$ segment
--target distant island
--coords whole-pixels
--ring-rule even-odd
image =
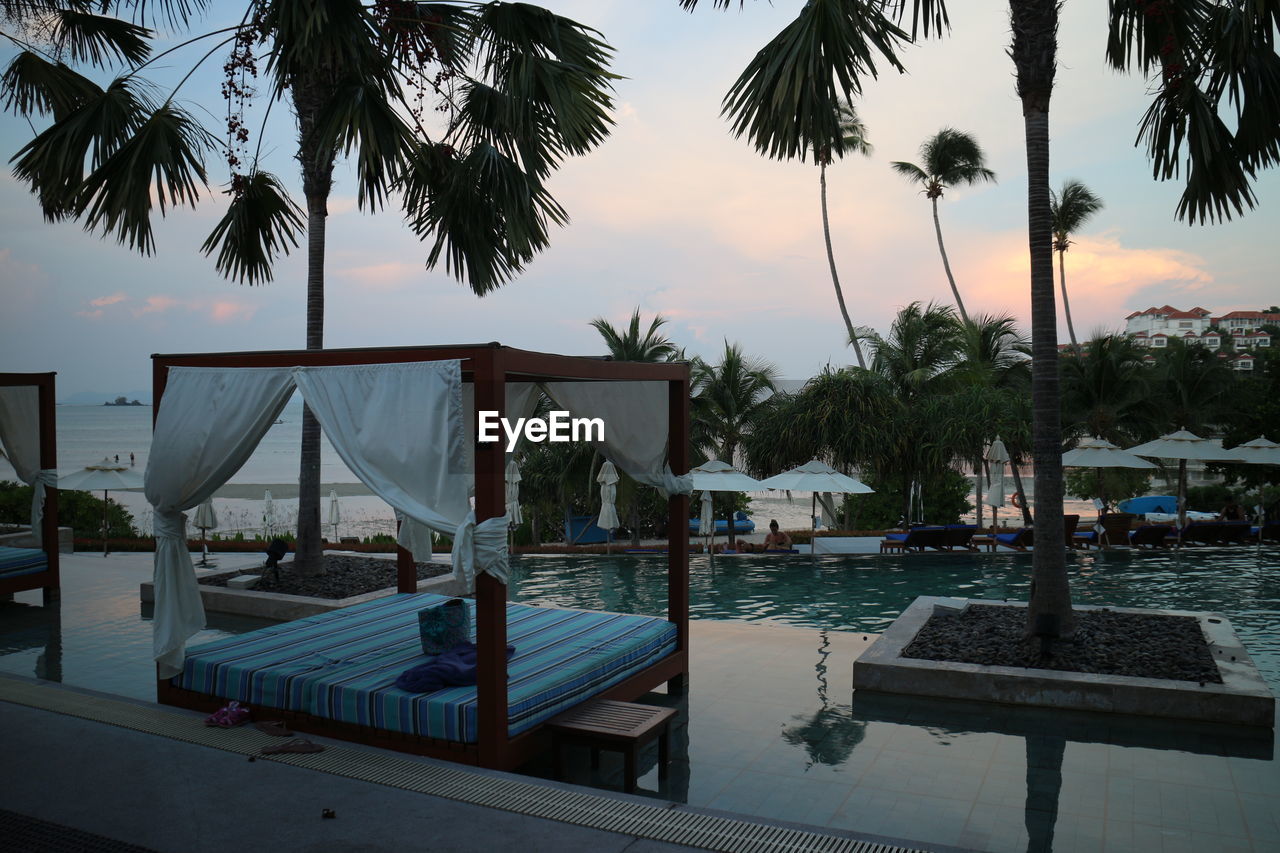
[[[141,406],[146,405],[135,399],[131,401],[123,396],[119,396],[113,401],[104,402],[103,406]]]

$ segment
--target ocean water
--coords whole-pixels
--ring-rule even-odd
[[[152,407],[59,405],[57,409],[58,469],[64,476],[107,457],[127,463],[132,452],[136,471],[145,472],[150,450]],[[255,487],[265,490],[275,484],[296,484],[298,477],[302,405],[297,397],[288,404],[280,417],[281,422],[271,427],[249,460],[228,482],[235,496],[215,496],[214,504],[219,520],[218,534],[226,536],[263,530],[263,501]],[[365,494],[340,496],[339,536],[364,536],[395,531],[392,509],[377,497]],[[774,492],[753,493],[749,514],[761,533],[774,518],[783,529],[808,529],[811,525],[811,502],[808,493],[798,493],[793,499]],[[327,484],[354,484],[363,489],[326,439],[322,441],[321,482]],[[152,529],[151,509],[141,492],[117,492],[110,495],[133,514],[136,526],[147,533]],[[286,530],[296,527],[297,500],[274,495],[273,502],[275,528]],[[1068,500],[1066,511],[1084,516],[1092,513],[1091,504]],[[1007,506],[1001,513],[1001,524],[1018,525],[1018,512]],[[0,457],[0,479],[17,479],[8,461]],[[327,497],[322,506],[322,521],[327,520]],[[325,534],[333,537],[335,530],[326,524]],[[984,520],[989,523],[989,510],[984,510]],[[1030,473],[1023,481],[1030,486]]]

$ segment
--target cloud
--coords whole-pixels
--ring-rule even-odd
[[[119,303],[126,300],[127,296],[123,292],[118,292],[111,295],[97,298],[90,300],[89,304],[96,307],[103,307]]]
[[[423,268],[420,263],[389,262],[384,263],[338,269],[333,271],[333,275],[349,280],[358,288],[374,291],[392,291],[401,289],[423,275]]]
[[[142,307],[133,309],[132,312],[135,317],[140,317],[147,314],[158,313],[165,313],[172,309],[181,305],[180,301],[172,297],[161,295],[147,297]]]
[[[227,300],[222,301],[216,301],[208,308],[212,321],[220,323],[228,323],[236,321],[246,321],[251,319],[257,311],[257,307]]]

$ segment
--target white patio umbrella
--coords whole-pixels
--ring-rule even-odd
[[[983,500],[985,504],[992,507],[992,528],[994,533],[998,520],[998,509],[1005,505],[1007,498],[1005,483],[1005,467],[1010,459],[1006,446],[998,435],[987,449],[984,459],[988,464],[988,480],[986,493]]]
[[[762,482],[746,474],[719,460],[711,460],[691,469],[688,475],[692,482],[693,488],[703,490],[702,505],[703,518],[700,524],[699,535],[709,535],[708,551],[711,552],[714,541],[715,526],[712,505],[712,493],[719,491],[728,492],[755,491],[764,489]],[[734,520],[730,511],[727,532],[732,531]]]
[[[617,515],[615,506],[616,494],[616,485],[619,479],[616,469],[611,461],[605,460],[598,474],[596,479],[600,486],[601,508],[597,521],[597,526],[607,531],[607,551],[611,550],[611,531],[620,526],[620,521]]]
[[[1280,445],[1261,436],[1255,439],[1241,444],[1232,449],[1233,453],[1237,454],[1238,461],[1248,464],[1271,465],[1280,465]],[[1254,508],[1259,516],[1263,516],[1263,510],[1260,504]],[[1265,518],[1261,518],[1260,524],[1265,523]],[[1261,526],[1259,531],[1260,537],[1262,532]]]
[[[1063,454],[1061,463],[1065,467],[1082,467],[1095,469],[1099,494],[1105,509],[1106,499],[1102,487],[1102,468],[1156,469],[1158,466],[1129,451],[1124,450],[1104,439],[1095,436],[1081,439],[1075,448]]]
[[[207,567],[213,564],[208,561],[207,531],[218,527],[218,520],[210,497],[198,506],[195,513],[193,522],[194,526],[201,530],[202,552],[202,558],[198,566]]]
[[[1178,506],[1178,518],[1179,536],[1186,523],[1186,464],[1188,460],[1205,461],[1242,461],[1235,451],[1222,448],[1220,441],[1201,438],[1186,430],[1178,430],[1146,443],[1127,449],[1129,453],[1149,458],[1176,459],[1179,463]]]
[[[270,490],[265,490],[263,499],[262,522],[262,526],[264,538],[268,540],[272,538],[274,523],[274,510],[272,494]]]
[[[100,489],[104,491],[103,527],[103,557],[108,555],[107,534],[108,525],[107,508],[107,496],[109,491],[138,491],[144,487],[143,476],[129,469],[129,465],[122,465],[105,457],[102,461],[66,476],[59,476],[58,489],[69,490],[96,491]]]
[[[328,524],[332,525],[334,529],[334,542],[338,542],[338,526],[340,522],[341,514],[339,500],[336,490],[331,490],[329,497],[328,516]]]
[[[855,494],[865,494],[874,493],[873,489],[856,479],[843,474],[822,462],[815,459],[805,464],[761,481],[761,487],[770,489],[792,491],[809,491],[813,494],[811,515],[816,515],[817,492],[825,492]],[[816,541],[811,546],[811,553],[816,562]]]
[[[504,473],[505,485],[505,495],[506,513],[508,517],[510,527],[518,526],[524,522],[520,505],[520,489],[519,485],[522,479],[520,469],[513,456],[507,462]]]

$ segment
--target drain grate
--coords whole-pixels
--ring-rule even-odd
[[[329,746],[321,753],[260,756],[258,760],[270,760],[385,786],[641,838],[715,850],[731,850],[737,853],[912,853],[908,848],[817,832],[686,811],[678,808],[626,801],[466,770],[459,767],[425,762],[354,748]],[[164,709],[84,694],[54,686],[0,677],[0,700],[213,748],[253,756],[263,747],[279,741],[250,727],[225,729],[206,727],[198,717]]]

